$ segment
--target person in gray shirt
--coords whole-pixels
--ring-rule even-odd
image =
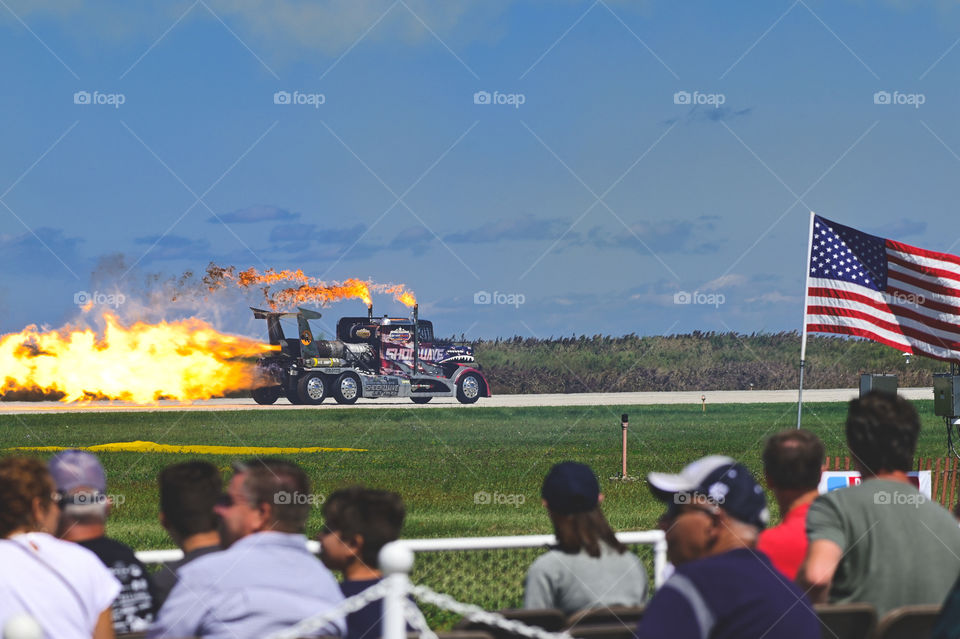
[[[557,545],[531,564],[526,578],[524,608],[556,608],[568,615],[583,609],[607,606],[633,606],[645,603],[648,589],[648,578],[642,562],[619,542],[600,509],[603,496],[593,471],[586,465],[569,461],[555,465],[544,479],[542,497],[554,528]]]
[[[918,491],[907,475],[911,468],[920,428],[918,415],[909,401],[892,394],[873,392],[850,402],[846,424],[846,438],[851,454],[862,477],[862,484],[832,491],[818,497],[809,508],[806,524],[810,545],[796,580],[809,594],[814,603],[866,602],[874,605],[881,616],[895,607],[916,604],[940,604],[960,574],[960,529],[950,513]]]
[[[306,548],[305,525],[314,500],[306,473],[293,463],[277,459],[261,459],[234,465],[234,474],[216,510],[222,522],[221,535],[225,550],[201,557],[180,568],[178,580],[148,634],[151,638],[201,637],[219,639],[238,639],[263,637],[292,626],[305,619],[334,609],[344,598],[331,572]],[[317,632],[316,636],[343,636],[346,622],[341,616]]]

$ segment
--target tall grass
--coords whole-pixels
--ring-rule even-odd
[[[489,379],[494,393],[560,393],[628,391],[669,391],[791,389],[798,386],[800,337],[796,332],[764,333],[721,333],[696,331],[689,334],[641,337],[634,334],[618,337],[598,335],[542,339],[519,337],[472,342],[477,357]],[[908,365],[902,353],[880,344],[858,339],[813,335],[808,340],[805,388],[856,387],[862,372],[898,374],[900,387],[932,385],[932,373],[948,370],[946,365],[935,360],[913,357]]]

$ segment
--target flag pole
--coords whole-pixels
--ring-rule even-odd
[[[807,340],[807,323],[806,318],[809,296],[810,264],[811,264],[812,244],[814,229],[814,221],[815,215],[812,210],[810,214],[809,231],[807,247],[808,249],[805,268],[804,291],[803,316],[801,339],[800,370],[799,381],[798,402],[797,429],[801,428],[803,395],[803,385],[805,365],[805,359]]]

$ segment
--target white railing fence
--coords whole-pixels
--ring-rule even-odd
[[[505,536],[417,539],[405,539],[397,542],[417,555],[458,551],[471,551],[545,548],[556,544],[555,535],[526,535],[524,536]],[[664,532],[659,530],[622,532],[616,534],[617,540],[626,545],[640,545],[651,546],[653,551],[653,580],[654,588],[660,588],[667,575],[666,542]],[[163,550],[141,551],[136,553],[137,558],[147,565],[179,560],[184,556],[180,549]],[[321,546],[317,541],[309,540],[306,545],[312,553],[318,554]]]

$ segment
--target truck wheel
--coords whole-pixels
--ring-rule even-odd
[[[334,390],[334,397],[338,404],[354,404],[362,393],[361,381],[355,373],[349,372],[344,372],[337,378]]]
[[[303,403],[298,392],[296,383],[291,383],[288,387],[284,388],[283,395],[287,398],[290,403],[295,405],[299,405]]]
[[[262,405],[271,405],[276,402],[280,395],[280,391],[279,387],[272,386],[274,387],[264,387],[252,389],[251,394],[256,403]]]
[[[425,397],[421,396],[419,397],[415,396],[411,397],[412,401],[416,404],[425,404],[429,402],[432,398],[430,395]]]
[[[319,373],[311,373],[302,377],[298,384],[298,392],[301,403],[305,404],[316,405],[322,403],[326,396],[327,392],[327,381],[323,375]]]
[[[460,403],[467,404],[475,403],[479,399],[483,383],[479,376],[475,373],[465,373],[459,380],[457,384],[457,398]]]

